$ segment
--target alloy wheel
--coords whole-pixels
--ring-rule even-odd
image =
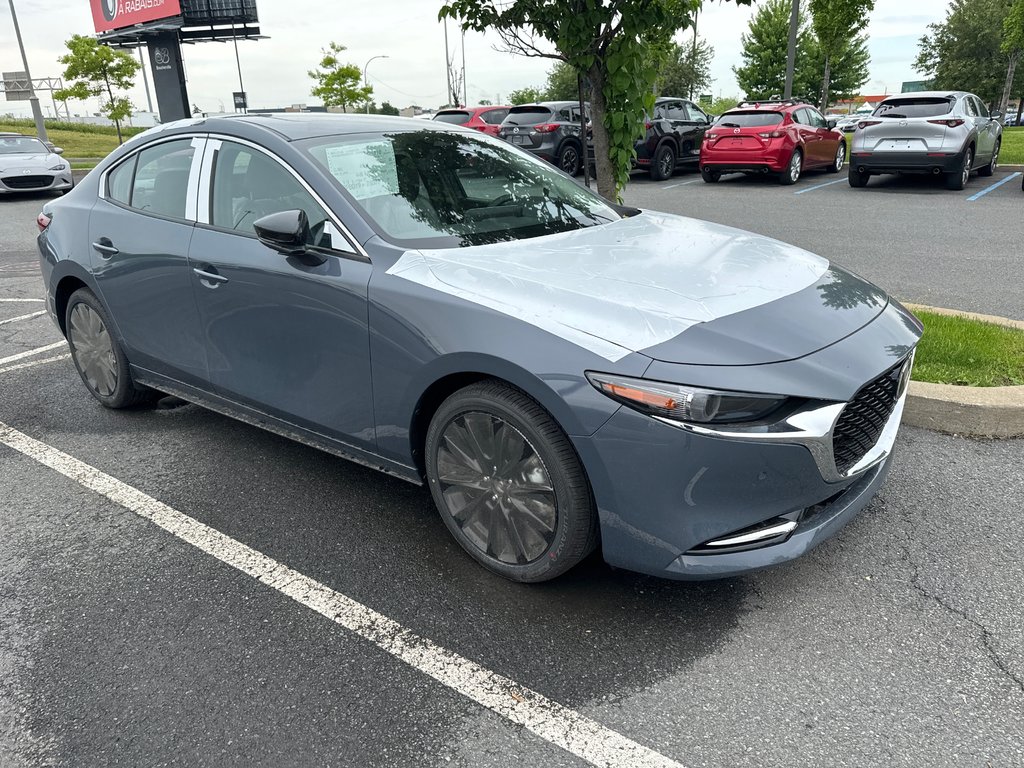
[[[799,179],[801,171],[801,156],[799,152],[794,152],[793,156],[790,163],[789,171],[790,179],[794,183]]]
[[[838,172],[842,170],[845,164],[846,154],[846,150],[845,142],[840,142],[835,161],[835,171]]]
[[[661,154],[660,163],[660,171],[663,177],[667,177],[671,176],[674,170],[674,157],[671,152],[667,151]]]
[[[965,154],[965,159],[964,166],[962,170],[962,179],[964,187],[968,183],[973,160],[972,150],[968,149]]]
[[[86,304],[78,303],[72,309],[69,320],[68,336],[75,359],[88,386],[100,396],[109,397],[116,391],[118,382],[118,367],[112,341],[108,330],[99,314]]]
[[[994,151],[990,165],[990,175],[996,171],[998,167],[998,158],[1001,147],[1001,142],[997,143]]]
[[[562,151],[561,162],[561,170],[573,176],[577,171],[579,162],[579,156],[574,147],[568,147]]]
[[[539,560],[549,548],[555,537],[558,515],[555,491],[548,471],[537,451],[518,429],[496,415],[477,411],[459,414],[447,424],[443,431],[437,452],[438,481],[447,512],[469,541],[488,557],[505,564],[520,565]]]

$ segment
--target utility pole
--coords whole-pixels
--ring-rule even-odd
[[[38,138],[45,143],[48,139],[43,116],[38,99],[33,88],[31,75],[14,4],[14,0],[9,0],[10,8],[16,36],[22,59],[28,87],[30,103],[37,132]]]
[[[697,46],[698,41],[697,34],[697,30],[699,10],[695,10],[693,17],[693,37],[691,59],[691,64],[695,66],[696,62]],[[692,102],[694,98],[695,83],[691,81],[689,92],[689,98]]]
[[[800,0],[793,0],[789,34],[786,73],[784,98],[788,99],[793,97],[793,87],[797,41],[799,24]]]
[[[468,81],[466,75],[465,41],[465,30],[462,31],[462,68],[463,90],[463,106],[469,106],[468,97]]]
[[[232,24],[232,38],[234,46],[234,51],[236,59],[236,64],[238,75],[240,92],[245,93],[240,62],[239,52],[237,42],[237,37],[234,24]],[[243,112],[247,113],[247,106],[243,108]],[[247,103],[247,96],[246,98],[246,105]]]
[[[447,18],[445,18],[444,23],[445,55],[445,65],[447,85],[447,99],[451,102],[456,101],[458,97],[453,97],[453,91],[450,53],[449,52],[449,43],[447,25]]]
[[[147,105],[149,113],[153,113],[153,109],[152,100],[150,92],[148,78],[141,45],[139,45],[137,49],[139,57],[140,65],[143,77],[147,100]]]

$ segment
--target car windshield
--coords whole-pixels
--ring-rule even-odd
[[[884,102],[874,111],[874,116],[890,118],[905,118],[930,117],[948,114],[953,106],[954,100],[946,98],[939,98],[928,97],[924,98],[913,98],[895,99]]]
[[[30,137],[0,137],[0,154],[37,153],[49,153],[49,150],[38,139]]]
[[[467,112],[461,111],[449,111],[436,113],[433,119],[436,121],[452,124],[462,125],[469,121],[471,115]]]
[[[550,118],[552,114],[551,110],[545,107],[516,107],[509,111],[503,123],[514,125],[532,125],[544,122]]]
[[[730,112],[723,115],[718,122],[718,126],[739,128],[746,127],[757,127],[778,125],[782,122],[783,116],[780,112],[756,111]]]
[[[524,239],[604,224],[622,218],[605,201],[545,163],[494,138],[438,130],[408,130],[316,138],[298,144],[323,167],[379,234],[391,242],[412,248],[448,248]]]

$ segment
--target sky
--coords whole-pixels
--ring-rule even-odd
[[[315,67],[322,47],[333,41],[348,47],[342,57],[362,68],[372,56],[388,56],[371,62],[367,73],[377,102],[387,101],[400,108],[413,104],[435,108],[446,101],[444,28],[437,18],[438,0],[377,0],[371,3],[354,0],[257,0],[262,32],[270,39],[239,42],[242,75],[252,108],[317,103],[309,94],[308,70]],[[943,19],[948,0],[877,0],[869,23],[871,74],[863,93],[898,92],[903,81],[921,79],[912,68],[918,41],[929,23]],[[15,0],[31,71],[35,78],[61,76],[57,58],[65,52],[63,42],[73,34],[94,34],[88,0]],[[464,38],[469,101],[502,101],[511,90],[530,85],[543,86],[552,61],[512,56],[494,49],[500,43],[494,35],[471,33]],[[190,100],[206,112],[232,109],[231,94],[240,87],[231,43],[205,43],[183,47]],[[712,93],[716,96],[741,96],[731,69],[740,62],[741,37],[754,10],[721,0],[706,0],[699,22],[699,33],[715,47]],[[0,71],[22,70],[8,3],[0,3]],[[0,114],[30,115],[28,102],[0,102]],[[449,22],[449,38],[453,54],[461,61],[461,33]],[[147,103],[141,77],[130,96],[137,109],[145,109]],[[69,102],[73,114],[89,114],[99,109],[96,102]],[[49,94],[39,94],[45,112]]]

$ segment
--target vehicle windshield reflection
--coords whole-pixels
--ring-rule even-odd
[[[489,137],[433,130],[411,130],[326,137],[303,142],[303,148],[320,164],[381,236],[396,244],[417,248],[450,248],[524,239],[604,224],[622,218],[607,202],[546,164]]]

